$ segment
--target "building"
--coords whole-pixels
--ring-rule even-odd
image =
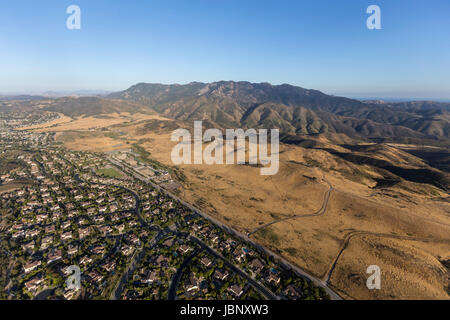
[[[41,261],[34,261],[29,263],[25,265],[24,264],[24,269],[25,273],[28,273],[34,270],[41,265]]]

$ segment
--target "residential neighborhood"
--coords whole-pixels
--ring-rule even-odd
[[[0,133],[2,139],[0,157],[2,168],[0,177],[1,233],[1,299],[8,299],[224,299],[329,299],[325,291],[299,275],[289,267],[202,214],[165,191],[164,187],[173,182],[169,172],[130,159],[135,155],[129,152],[111,155],[66,150],[54,143],[51,134],[15,130],[3,123]],[[72,288],[67,279],[73,276],[72,266],[80,269],[80,287]]]

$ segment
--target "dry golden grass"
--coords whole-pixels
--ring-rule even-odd
[[[136,113],[137,114],[123,113],[113,113],[106,116],[94,116],[84,117],[84,116],[73,119],[69,117],[62,115],[62,117],[52,122],[47,123],[25,128],[21,128],[21,130],[28,129],[32,129],[41,132],[50,131],[54,132],[73,131],[95,130],[129,122],[130,124],[144,120],[154,119],[161,120],[165,119],[157,115],[152,115]]]
[[[281,253],[284,257],[321,278],[326,278],[341,249],[347,244],[331,275],[330,284],[347,298],[377,299],[382,298],[429,298],[449,299],[444,289],[447,284],[443,274],[444,270],[439,260],[450,259],[450,203],[438,200],[449,195],[432,186],[406,182],[380,191],[371,189],[376,184],[372,178],[378,175],[370,166],[353,164],[332,156],[327,151],[307,149],[295,146],[282,145],[280,149],[280,170],[276,176],[261,176],[259,168],[241,165],[181,165],[176,168],[186,176],[180,196],[238,230],[246,232],[272,221],[295,214],[300,215],[313,213],[321,207],[328,186],[323,177],[334,187],[327,212],[320,216],[299,218],[277,223],[254,234],[255,238],[263,244]],[[74,141],[67,139],[64,144],[70,148],[96,151],[118,149],[126,141],[147,141],[141,144],[150,153],[150,157],[168,166],[173,166],[169,155],[175,143],[170,141],[170,132],[148,132],[140,134],[139,123],[109,129],[126,133],[121,139],[95,136],[80,136]],[[382,291],[369,291],[365,286],[367,266],[378,264],[382,271]],[[399,156],[397,151],[388,149],[387,153],[378,155],[391,158]]]
[[[72,121],[73,121],[73,119],[63,114],[59,113],[58,112],[59,118],[52,121],[41,124],[25,127],[23,127],[17,130],[31,130],[42,129],[46,128],[55,127],[59,125],[65,125]]]
[[[59,142],[63,142],[66,147],[72,150],[81,151],[103,152],[107,152],[115,150],[121,150],[130,146],[123,141],[108,137],[101,133],[95,132],[79,132],[65,131],[63,132],[57,132],[55,136],[55,140]]]
[[[447,279],[447,271],[433,253],[437,252],[450,254],[448,245],[433,242],[427,243],[372,236],[361,236],[351,240],[348,247],[341,256],[330,282],[332,286],[339,289],[346,288],[345,292],[339,290],[344,297],[348,298],[371,299],[448,299],[445,286]],[[368,290],[366,286],[367,277],[366,270],[369,265],[378,265],[381,270],[381,290]]]
[[[271,226],[271,231],[279,236],[278,242],[274,244],[271,238],[264,238],[264,234],[257,234],[258,239],[267,246],[294,253],[289,255],[288,259],[302,266],[321,278],[326,278],[328,272],[340,249],[345,243],[346,236],[362,231],[373,234],[390,235],[396,235],[407,238],[417,238],[426,241],[430,239],[442,242],[447,249],[441,252],[441,257],[448,257],[450,246],[448,236],[450,228],[434,220],[429,219],[402,209],[391,207],[375,201],[366,199],[337,190],[332,195],[327,212],[322,216],[300,218],[279,223]],[[332,279],[346,276],[346,274],[338,274],[346,269],[339,270],[338,267],[333,273]],[[364,251],[358,252],[354,250],[354,257],[365,255]],[[365,268],[371,264],[367,259]]]

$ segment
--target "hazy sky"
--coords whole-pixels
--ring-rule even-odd
[[[139,82],[184,83],[193,81],[246,80],[254,82],[287,83],[321,90],[327,93],[352,96],[389,97],[450,98],[450,0],[391,0],[387,1],[343,0],[274,1],[252,0],[166,0],[156,1],[82,0],[26,1],[1,1],[0,8],[0,92],[17,92],[92,89],[121,90]],[[367,8],[372,3],[381,7],[382,30],[368,30],[366,26]],[[81,30],[66,29],[67,7],[76,3],[81,9]]]

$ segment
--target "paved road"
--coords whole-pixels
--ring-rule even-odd
[[[264,286],[237,267],[226,258],[218,252],[207,245],[202,241],[194,236],[190,235],[190,239],[198,244],[206,251],[217,259],[224,261],[224,264],[228,266],[232,270],[246,280],[261,294],[270,300],[279,300],[281,299]]]
[[[333,300],[343,300],[336,292],[329,288],[326,282],[313,276],[300,268],[292,264],[282,257],[252,240],[246,235],[224,224],[218,220],[203,212],[197,208],[186,202],[170,192],[162,188],[149,179],[138,173],[131,167],[126,165],[119,161],[108,157],[109,161],[113,164],[123,169],[128,169],[134,177],[150,185],[160,192],[163,192],[172,198],[185,206],[194,212],[205,218],[224,230],[238,237],[242,240],[252,245],[281,263],[286,267],[291,269],[300,276],[310,280],[316,285],[323,288]],[[328,198],[329,200],[329,192],[328,194]],[[326,202],[328,205],[328,200]]]
[[[110,299],[113,300],[118,300],[126,284],[129,280],[133,273],[137,265],[141,259],[144,253],[144,250],[140,250],[136,251],[126,269],[122,274],[116,286],[112,292],[111,291]]]
[[[53,294],[56,288],[57,287],[51,287],[43,290],[36,294],[33,300],[47,300],[47,298]]]
[[[136,251],[126,269],[122,274],[117,284],[111,293],[110,298],[112,300],[119,300],[120,296],[123,291],[124,287],[134,272],[138,263],[139,263],[145,253],[145,249],[141,248]],[[142,226],[146,227],[150,227],[142,216],[140,206],[141,200],[136,192],[128,188],[119,185],[109,184],[101,184],[103,185],[116,187],[126,191],[132,194],[135,199],[135,207],[132,211],[136,214]],[[166,233],[163,229],[157,234],[153,238],[149,243],[152,248]],[[75,179],[78,181],[82,181],[77,173]],[[96,173],[92,172],[94,175]]]
[[[147,248],[143,248],[135,253],[131,259],[131,261],[128,265],[126,270],[122,274],[122,275],[115,288],[112,292],[110,298],[112,300],[118,300],[126,284],[129,280],[141,259],[143,258],[145,251],[151,248],[158,243],[160,239],[166,235],[166,232],[163,230],[156,234],[149,243],[151,247]]]
[[[184,268],[188,266],[194,257],[197,256],[200,251],[199,249],[195,249],[194,252],[185,259],[182,264],[178,269],[172,279],[168,292],[168,300],[175,300],[176,296],[176,291],[182,275]]]

